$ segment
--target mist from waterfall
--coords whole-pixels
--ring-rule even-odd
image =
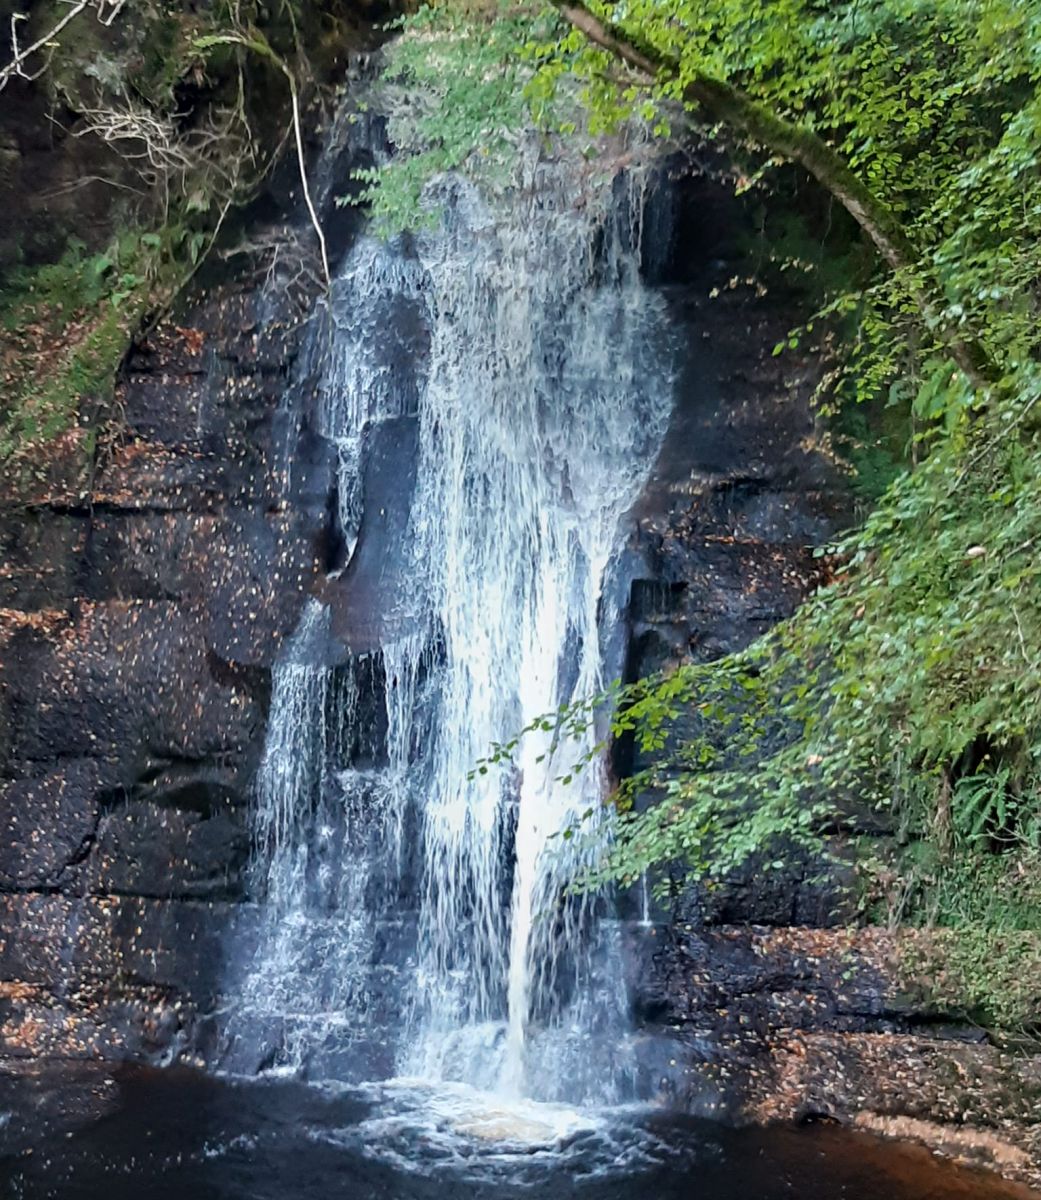
[[[604,684],[604,636],[617,625],[625,581],[615,576],[624,520],[653,465],[671,408],[671,359],[662,302],[639,278],[644,182],[638,171],[579,186],[574,165],[542,164],[526,189],[492,211],[464,181],[446,178],[433,196],[444,212],[438,230],[388,244],[362,237],[348,254],[310,348],[321,435],[337,447],[337,516],[343,551],[334,573],[350,583],[371,520],[362,483],[374,434],[396,422],[414,431],[412,475],[399,481],[409,500],[395,594],[379,596],[381,645],[343,650],[330,606],[311,600],[275,674],[267,743],[256,790],[256,872],[265,896],[261,936],[229,1018],[229,1045],[259,1036],[270,1043],[266,1065],[285,1065],[332,1077],[394,1074],[570,1103],[611,1103],[633,1095],[621,950],[604,898],[565,895],[588,850],[560,834],[574,822],[603,820],[604,763],[572,773],[602,731],[557,746],[552,730],[524,737],[515,761],[478,767],[492,745]],[[423,331],[421,359],[400,341],[403,324]]]

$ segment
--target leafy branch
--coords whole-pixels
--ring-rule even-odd
[[[844,159],[806,124],[791,122],[729,83],[688,67],[679,58],[662,52],[604,20],[580,0],[552,0],[570,25],[610,54],[721,124],[766,146],[770,152],[798,163],[835,197],[868,236],[890,268],[904,277],[928,324],[940,332],[955,361],[975,388],[982,391],[999,383],[1002,374],[979,339],[949,325],[923,279],[922,256],[894,214],[853,171]]]

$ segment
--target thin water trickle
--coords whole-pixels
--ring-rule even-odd
[[[650,916],[650,890],[647,872],[643,871],[640,877],[640,914],[639,923],[640,927],[646,929],[651,927],[653,923]]]
[[[598,730],[559,746],[551,730],[524,738],[515,762],[474,766],[533,719],[603,687],[602,636],[617,619],[607,581],[623,535],[622,518],[636,499],[656,456],[671,407],[670,353],[662,303],[638,275],[644,187],[638,172],[577,194],[573,166],[541,166],[530,193],[492,212],[471,187],[454,178],[439,184],[444,222],[409,245],[359,240],[334,285],[328,318],[312,339],[308,369],[319,378],[321,434],[338,448],[338,530],[348,553],[338,569],[348,581],[374,515],[365,505],[366,455],[384,427],[405,422],[415,428],[410,506],[393,552],[404,557],[398,594],[379,596],[384,633],[378,654],[331,663],[334,613],[313,601],[276,674],[268,743],[258,782],[255,830],[266,900],[264,930],[230,1027],[278,1028],[273,1057],[334,1078],[345,1070],[344,1045],[369,1043],[393,1050],[392,1072],[546,1101],[605,1104],[629,1098],[633,1065],[626,1052],[626,1002],[617,927],[601,920],[604,899],[564,894],[589,849],[558,836],[590,810],[597,822],[604,785],[602,764],[571,772],[596,743]],[[361,770],[357,741],[376,720],[383,749]],[[361,702],[360,676],[383,698],[380,715]]]

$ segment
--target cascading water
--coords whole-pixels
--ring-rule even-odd
[[[516,762],[475,768],[495,742],[603,685],[603,632],[618,622],[615,566],[623,521],[653,464],[671,407],[670,353],[661,302],[639,279],[643,192],[639,173],[618,175],[611,186],[578,185],[574,165],[540,165],[527,189],[493,211],[463,181],[443,180],[436,196],[444,215],[439,230],[387,245],[362,238],[348,255],[311,351],[311,372],[319,378],[320,433],[338,448],[337,514],[344,551],[334,573],[348,584],[365,572],[366,529],[385,514],[369,507],[362,479],[381,430],[407,425],[411,460],[397,484],[408,510],[393,593],[377,596],[379,646],[337,648],[335,599],[310,603],[276,673],[268,741],[257,789],[255,833],[266,898],[260,942],[230,1022],[231,1040],[268,1038],[270,1059],[337,1077],[395,1073],[545,1099],[603,1103],[626,1098],[625,999],[616,929],[602,918],[603,900],[564,895],[584,852],[561,831],[601,805],[603,766],[569,773],[598,736],[556,747],[552,729],[525,737]]]

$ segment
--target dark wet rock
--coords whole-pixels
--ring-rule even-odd
[[[685,660],[707,661],[742,648],[791,612],[820,578],[812,550],[850,520],[850,502],[847,484],[821,446],[810,401],[820,370],[813,362],[774,357],[772,350],[794,321],[802,300],[781,288],[764,289],[750,277],[743,240],[750,216],[724,185],[701,175],[673,185],[671,203],[675,209],[671,240],[656,248],[654,269],[663,284],[680,345],[676,408],[655,472],[634,514],[638,527],[631,549],[636,564],[628,613],[630,645],[627,674],[632,679]]]
[[[281,268],[245,256],[207,269],[206,289],[133,345],[116,396],[124,427],[85,472],[80,438],[30,483],[0,481],[0,1028],[0,1052],[20,1056],[216,1058],[214,1009],[233,954],[250,957],[249,805],[263,746],[274,664],[307,602],[341,563],[335,487],[337,447],[321,435],[315,383],[300,353],[309,307],[306,272],[287,281]],[[397,518],[387,534],[368,524],[362,558],[387,586],[354,585],[351,612],[359,628],[377,628],[402,571],[383,579],[403,526]],[[367,728],[351,751],[360,763],[380,759],[383,679],[373,660],[362,666]],[[401,514],[401,466],[388,446],[361,486],[378,497],[368,508]],[[290,190],[274,223],[267,205],[254,230],[259,245],[286,241],[289,270],[301,265]],[[420,334],[413,311],[380,315],[379,326],[399,329],[386,352],[400,357]],[[359,121],[358,163],[384,137],[380,124]],[[358,226],[351,212],[330,231],[340,253]],[[345,661],[343,644],[329,645],[330,666]],[[336,178],[319,182],[331,206]],[[414,429],[408,430],[406,451],[414,455]]]
[[[143,1057],[163,1060],[190,1052],[197,1043],[196,1032],[218,1004],[223,980],[225,942],[230,937],[243,946],[250,945],[256,909],[240,904],[102,896],[81,899],[63,895],[0,896],[0,1049],[0,1055],[22,1058],[122,1059]]]
[[[247,907],[248,804],[263,743],[272,665],[321,571],[328,517],[321,476],[332,469],[318,460],[307,481],[286,478],[299,430],[279,417],[299,334],[277,325],[277,303],[219,288],[157,331],[132,354],[120,397],[128,419],[125,440],[98,463],[90,495],[77,497],[61,486],[26,507],[21,496],[0,496],[0,753],[0,1052],[19,1056],[168,1057],[189,1052],[217,1001],[228,937],[240,944]]]
[[[86,758],[67,762],[37,778],[11,781],[0,786],[0,889],[13,891],[57,889],[68,883],[71,872],[90,854],[96,839],[99,816],[98,793],[103,781],[103,767],[94,761]]]
[[[742,239],[749,218],[739,201],[709,178],[693,177],[673,186],[673,245],[657,246],[653,268],[664,284],[681,345],[677,406],[655,472],[634,513],[638,525],[630,547],[635,569],[628,606],[627,678],[634,679],[686,662],[706,662],[741,649],[792,612],[819,581],[820,565],[812,551],[850,521],[850,498],[846,482],[822,447],[810,401],[820,367],[771,353],[794,322],[801,300],[780,286],[765,288],[749,277]],[[779,870],[755,859],[710,891],[688,882],[669,911],[657,915],[680,924],[840,925],[856,917],[856,895],[841,851],[828,862],[789,848]],[[623,740],[616,749],[616,768],[624,774],[650,766],[651,758]],[[671,735],[679,740],[699,732],[694,709],[674,721]]]
[[[111,1066],[89,1062],[28,1062],[9,1059],[0,1063],[0,1157],[23,1152],[48,1136],[62,1135],[69,1136],[76,1130],[92,1124],[119,1109],[120,1092]]]
[[[775,848],[769,855],[757,854],[709,888],[687,880],[668,909],[670,921],[681,927],[732,926],[742,924],[773,927],[800,926],[835,928],[857,923],[861,914],[861,887],[846,842],[833,838],[828,853],[813,853],[800,847]]]
[[[662,1099],[694,1113],[740,1123],[829,1119],[890,1136],[915,1139],[961,1161],[985,1165],[1013,1178],[1041,1183],[1041,1057],[1000,1049],[954,1013],[927,1012],[908,990],[898,960],[909,933],[867,929],[766,928],[743,925],[710,928],[676,924],[630,929],[630,950],[636,970],[635,1017],[655,1046],[656,1087]]]
[[[38,633],[13,639],[4,656],[2,705],[9,733],[7,769],[20,778],[44,778],[68,756],[95,761],[102,789],[133,788],[157,760],[238,764],[239,785],[245,787],[259,752],[263,714],[246,681],[221,677],[214,667],[201,622],[170,601],[83,605],[77,620],[59,620],[52,637]]]
[[[797,927],[775,929],[739,925],[705,929],[687,925],[658,927],[646,931],[642,954],[650,957],[648,998],[669,1024],[717,1039],[767,1038],[779,1030],[810,1029],[894,1031],[908,1016],[879,941],[868,931],[828,931]]]
[[[356,653],[370,653],[414,626],[415,616],[408,607],[413,591],[408,585],[408,534],[418,441],[418,422],[412,417],[381,421],[366,437],[364,492],[366,499],[362,524],[351,560],[343,574],[326,585],[323,596],[332,606],[335,634]]]
[[[84,875],[83,885],[92,893],[185,898],[241,899],[244,894],[243,874],[249,851],[249,836],[242,819],[235,811],[206,813],[136,800],[102,816],[96,832],[97,848]]]
[[[644,1043],[647,1079],[661,1099],[696,1114],[739,1122],[823,1117],[912,1138],[1025,1179],[1041,1179],[1039,1059],[1002,1053],[956,1012],[938,1012],[904,982],[893,940],[881,931],[854,928],[861,917],[854,861],[865,840],[880,854],[893,834],[891,822],[849,796],[840,796],[827,858],[790,847],[746,864],[708,889],[677,873],[667,906],[650,905],[650,924],[630,924],[633,1011]],[[733,201],[694,179],[674,199],[685,207],[682,238],[691,258],[662,258],[656,268],[668,283],[673,315],[687,335],[677,409],[654,477],[636,511],[638,527],[631,549],[635,568],[628,612],[628,678],[634,678],[687,661],[706,662],[741,649],[792,611],[820,579],[813,550],[850,520],[849,493],[819,445],[808,397],[816,383],[815,364],[771,355],[793,321],[794,296],[730,281],[747,278],[733,237],[741,219]],[[623,742],[616,751],[616,769],[629,772],[649,765],[649,758]],[[680,739],[698,731],[693,712],[677,719],[671,735]],[[640,897],[624,897],[623,915],[639,915]],[[953,1145],[950,1129],[964,1125],[965,1145]]]

